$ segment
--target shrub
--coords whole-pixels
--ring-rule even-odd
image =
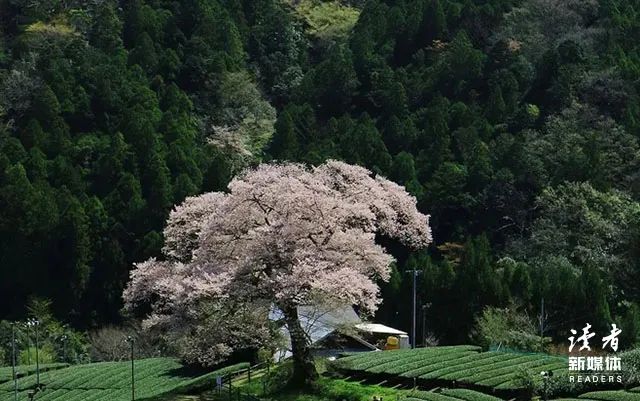
[[[48,344],[37,349],[38,360],[40,364],[50,364],[55,362],[55,353],[51,347]],[[29,348],[22,350],[19,355],[18,359],[19,365],[36,364],[36,347],[29,347]]]
[[[360,386],[354,383],[341,380],[320,380],[315,386],[313,393],[322,395],[322,400],[335,401],[370,401],[375,397],[387,400],[391,400],[390,394],[396,394],[395,391],[387,388],[372,386]]]
[[[40,321],[39,332],[39,346],[49,353],[55,362],[88,362],[88,344],[86,336],[82,333],[74,330],[54,318],[50,310],[51,304],[49,300],[32,299],[28,306],[29,316]],[[35,338],[34,330],[25,326],[24,322],[20,322],[14,325],[8,321],[0,321],[0,347],[5,345],[4,364],[11,365],[11,345],[14,328],[17,348],[22,351],[27,347],[34,346]],[[23,352],[28,360],[32,355]],[[2,355],[0,355],[0,366],[1,364]],[[31,360],[36,361],[34,356]]]
[[[608,401],[636,401],[640,400],[640,396],[636,393],[634,393],[623,391],[594,391],[596,392],[591,392],[580,395],[579,399],[580,398],[595,400]]]
[[[554,376],[547,379],[547,393],[550,398],[554,398],[560,396],[575,396],[589,390],[589,387],[594,388],[597,384],[595,385],[588,383],[574,381],[570,381],[568,376],[572,373],[567,370],[562,371],[555,371]],[[540,381],[536,381],[534,392],[541,395],[544,393],[544,383],[541,379]]]
[[[481,316],[477,319],[475,331],[480,342],[486,349],[495,346],[524,351],[543,352],[551,339],[541,337],[537,334],[535,325],[528,316],[518,311],[514,305],[506,308],[487,307],[483,312]]]
[[[490,395],[467,389],[442,389],[442,394],[455,398],[466,401],[501,401],[501,399]]]
[[[623,381],[627,387],[631,387],[636,386],[640,384],[640,348],[638,348],[633,350],[625,352],[621,354],[621,363],[624,368],[623,375]]]
[[[290,360],[282,363],[273,369],[271,369],[268,375],[265,380],[265,387],[267,394],[275,394],[281,391],[289,381],[290,377],[292,376],[293,370],[293,366]]]
[[[514,380],[513,378],[514,383],[517,387],[525,389],[529,394],[533,394],[535,387],[535,381],[532,373],[528,370],[524,368],[518,368]]]
[[[130,346],[126,341],[128,336],[133,335],[135,344],[135,358],[145,358],[161,356],[169,356],[170,352],[162,352],[160,339],[155,338],[147,332],[134,327],[129,328],[109,326],[100,329],[90,334],[89,338],[90,344],[90,353],[92,361],[120,361],[130,359]]]

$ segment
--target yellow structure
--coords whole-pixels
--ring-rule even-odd
[[[389,336],[385,345],[385,350],[391,350],[400,349],[400,342],[398,338],[398,337],[393,336]]]

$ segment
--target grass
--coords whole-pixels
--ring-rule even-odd
[[[394,401],[398,399],[404,401],[503,401],[500,398],[468,389],[438,389],[438,391],[423,391],[391,388],[382,386],[365,384],[358,382],[326,377],[321,377],[312,390],[306,392],[298,390],[280,390],[269,396],[262,396],[260,400],[269,401],[334,401],[338,400],[357,401],[371,401],[374,397],[380,397],[384,400]],[[259,383],[240,387],[248,393],[261,394],[261,388]],[[225,393],[220,400],[226,399]]]
[[[131,366],[129,362],[107,362],[83,365],[77,365],[40,374],[40,381],[44,388],[35,398],[40,401],[127,401],[131,399]],[[153,358],[135,361],[136,400],[157,400],[165,396],[212,388],[216,375],[221,375],[245,368],[248,364],[240,364],[206,373],[194,371],[183,366],[178,360],[171,358]],[[36,376],[32,374],[19,380],[19,401],[28,401],[28,391],[36,387]],[[0,401],[13,401],[13,381],[0,383]]]
[[[280,390],[271,395],[259,397],[265,401],[333,401],[337,400],[360,401],[371,401],[374,396],[382,397],[386,400],[396,400],[397,396],[408,396],[410,392],[406,390],[399,390],[373,385],[366,385],[341,379],[335,379],[322,376],[310,391],[294,390]],[[262,394],[262,389],[261,384],[256,381],[249,385],[241,386],[242,390],[252,394]],[[220,400],[228,399],[224,393]]]
[[[305,21],[307,25],[307,33],[318,38],[326,40],[336,40],[346,38],[357,22],[360,13],[359,9],[343,4],[338,0],[329,1],[315,0],[286,0]]]

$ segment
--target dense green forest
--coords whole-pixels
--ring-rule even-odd
[[[622,326],[625,347],[640,337],[640,94],[640,2],[629,0],[379,0],[338,2],[263,0],[44,0],[0,0],[0,319],[22,319],[30,298],[50,299],[57,318],[83,329],[120,321],[121,295],[133,262],[161,254],[163,224],[172,206],[190,195],[224,188],[232,175],[260,161],[286,160],[317,164],[331,158],[365,166],[407,187],[418,198],[420,210],[431,214],[435,243],[427,253],[410,254],[396,243],[386,243],[398,260],[390,283],[383,287],[384,302],[376,319],[407,330],[410,326],[410,269],[422,269],[418,292],[428,331],[445,343],[468,341],[475,319],[485,306],[513,306],[535,318],[544,303],[544,334],[563,339],[568,329],[590,322],[597,331],[615,320]]]

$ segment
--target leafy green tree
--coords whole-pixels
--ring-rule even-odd
[[[525,143],[527,158],[537,160],[544,168],[545,175],[540,179],[552,185],[565,181],[588,181],[598,189],[606,189],[612,187],[621,189],[627,187],[639,161],[640,150],[636,138],[628,133],[611,119],[598,115],[596,111],[587,106],[575,104],[558,115],[549,118],[541,133],[533,131],[526,133]]]
[[[319,36],[317,27],[301,23],[297,13],[324,10],[326,5],[311,1],[295,4],[273,0],[102,1],[98,2],[11,0],[0,2],[0,259],[0,316],[24,317],[27,300],[33,295],[52,296],[52,310],[80,326],[120,321],[121,292],[132,262],[157,255],[162,239],[158,234],[170,204],[206,190],[223,191],[234,173],[262,159],[320,164],[331,158],[361,164],[404,184],[431,215],[436,243],[429,256],[413,255],[411,264],[426,269],[418,294],[433,305],[426,310],[429,330],[444,340],[470,316],[459,316],[451,286],[469,274],[467,265],[482,266],[483,278],[503,283],[499,298],[474,301],[476,314],[493,301],[502,309],[513,301],[533,316],[544,302],[550,320],[548,336],[565,341],[557,322],[571,313],[634,322],[630,306],[638,303],[639,244],[636,211],[640,190],[638,169],[640,113],[637,5],[631,0],[575,1],[550,0],[461,2],[453,0],[350,1],[350,10],[358,9],[357,21],[335,37]],[[402,272],[411,256],[395,248],[401,290],[389,293],[384,318],[390,325],[407,328],[408,315],[395,316],[391,309],[410,286]],[[31,278],[49,276],[53,260],[67,275],[66,281],[47,280],[49,288]],[[488,263],[472,262],[463,253],[487,254]],[[479,246],[476,237],[486,231],[488,247]]]
[[[152,76],[158,68],[159,61],[156,53],[154,44],[150,36],[145,31],[136,39],[136,45],[129,54],[129,63],[141,66],[146,73]]]
[[[535,322],[528,316],[513,305],[506,308],[487,307],[476,320],[475,332],[480,343],[487,349],[492,348],[517,350],[535,352],[544,352],[550,340],[550,338],[540,337]]]
[[[173,197],[169,170],[163,157],[158,153],[153,153],[148,160],[143,173],[141,182],[142,184],[142,192],[148,208],[151,219],[154,223],[151,227],[160,227],[162,219],[166,217],[172,204]]]
[[[628,306],[628,307],[621,319],[621,327],[622,331],[621,335],[620,342],[623,347],[631,349],[636,347],[640,340],[640,309],[637,304],[633,303]]]
[[[248,43],[248,51],[252,60],[258,65],[261,72],[261,82],[264,88],[276,104],[281,104],[291,96],[293,90],[301,83],[303,76],[303,69],[306,63],[306,51],[307,41],[302,31],[302,27],[290,17],[286,9],[276,2],[269,0],[259,0],[252,3],[253,9],[248,22],[251,26]]]
[[[396,182],[406,187],[409,193],[415,196],[419,201],[424,195],[424,190],[418,180],[416,175],[415,162],[412,155],[406,152],[399,152],[394,158],[390,170],[390,178]]]
[[[295,160],[299,150],[298,140],[294,128],[294,124],[290,114],[286,111],[279,115],[275,125],[275,134],[270,146],[269,152],[274,158],[282,160]]]
[[[554,188],[547,188],[538,199],[537,205],[540,215],[531,228],[531,237],[512,242],[509,252],[517,260],[526,260],[534,266],[552,266],[561,257],[575,272],[582,272],[586,281],[584,291],[595,293],[595,289],[588,288],[601,282],[604,277],[617,277],[614,293],[619,296],[623,293],[636,293],[638,289],[629,278],[637,274],[634,263],[630,263],[628,253],[634,237],[631,228],[637,225],[637,221],[640,216],[640,205],[625,194],[617,191],[601,192],[596,190],[588,184],[568,183]],[[598,313],[602,316],[609,314],[603,301],[594,296]]]
[[[115,2],[109,1],[103,1],[96,7],[94,16],[92,19],[92,24],[89,31],[89,38],[90,44],[103,51],[109,54],[114,54],[121,49],[123,44],[121,38],[123,26],[122,22],[118,17],[116,10],[116,6]]]
[[[231,144],[231,148],[237,148],[237,153],[245,153],[259,160],[262,156],[265,148],[273,136],[276,117],[276,111],[264,98],[252,78],[247,73],[228,73],[223,76],[219,93],[221,107],[214,123],[228,129],[223,129],[221,133],[214,132],[213,138],[215,142],[225,146]],[[225,131],[229,131],[227,136]]]
[[[491,260],[491,252],[488,240],[484,234],[478,237],[469,239],[465,244],[459,266],[457,266],[455,279],[452,286],[452,292],[459,294],[466,294],[464,298],[459,298],[459,302],[453,302],[451,308],[461,314],[457,320],[461,327],[460,331],[454,341],[464,340],[464,335],[470,332],[476,314],[480,313],[486,305],[497,305],[504,301],[504,289],[495,272],[495,267]]]
[[[447,32],[447,22],[441,0],[427,0],[422,24],[423,26],[422,31],[425,39],[429,41],[436,39],[444,38]]]
[[[376,171],[387,171],[391,164],[391,157],[388,152],[380,134],[373,121],[368,115],[365,114],[356,120],[346,117],[334,121],[330,126],[331,133],[335,140],[342,158],[356,164],[362,165],[370,168]]]
[[[352,55],[349,49],[342,46],[335,46],[331,51],[327,58],[306,76],[299,90],[303,97],[307,99],[314,99],[321,104],[320,109],[324,116],[338,115],[343,111],[348,108],[359,82],[353,66]]]
[[[399,151],[403,150],[408,151],[411,147],[418,136],[417,128],[411,119],[402,120],[394,115],[386,121],[383,130],[383,136],[386,146],[392,151]]]
[[[493,122],[496,123],[502,122],[505,116],[506,111],[507,107],[505,103],[500,85],[494,83],[490,88],[487,111],[486,111],[488,119]]]
[[[64,189],[58,193],[58,207],[61,211],[59,225],[56,231],[56,251],[49,254],[58,267],[57,274],[59,279],[67,282],[70,286],[66,288],[61,286],[52,288],[54,293],[49,295],[58,300],[58,307],[65,309],[59,302],[63,299],[68,299],[69,303],[65,308],[72,309],[75,302],[80,300],[86,289],[90,273],[90,262],[92,258],[89,230],[89,221],[82,204],[71,194]],[[74,298],[65,297],[63,294],[71,290]]]

